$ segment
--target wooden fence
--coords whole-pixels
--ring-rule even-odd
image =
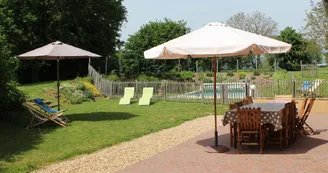
[[[213,83],[193,82],[184,82],[160,81],[153,82],[135,81],[131,82],[111,81],[104,78],[89,65],[89,76],[93,78],[95,87],[105,96],[111,98],[121,98],[124,94],[124,87],[135,87],[135,95],[134,99],[136,100],[142,96],[142,91],[144,87],[153,87],[154,89],[153,98],[158,100],[188,102],[213,103],[214,92],[213,91]],[[217,93],[217,103],[222,104],[229,104],[242,99],[247,95],[251,95],[260,98],[273,98],[277,95],[292,95],[294,98],[310,96],[310,97],[327,98],[328,94],[328,90],[327,81],[323,80],[308,81],[286,80],[261,80],[256,82],[244,83],[240,82],[228,83],[216,83]],[[250,85],[255,85],[256,89],[252,92],[250,89]]]

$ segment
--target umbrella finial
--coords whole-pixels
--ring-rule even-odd
[[[226,25],[224,23],[216,22],[213,22],[209,23],[205,26],[221,26],[225,27]]]
[[[54,42],[51,44],[56,45],[60,45],[64,44],[60,41],[55,41],[57,42]]]

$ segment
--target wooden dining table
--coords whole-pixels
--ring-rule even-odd
[[[282,127],[283,110],[285,106],[286,102],[272,102],[268,103],[253,103],[239,107],[242,108],[261,108],[261,124],[270,124],[274,126],[274,130],[276,131],[281,129]],[[225,113],[223,118],[222,121],[223,126],[233,123],[237,123],[237,109],[233,109],[226,112]]]

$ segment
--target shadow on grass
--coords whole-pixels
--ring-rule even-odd
[[[263,154],[301,154],[306,153],[311,150],[322,145],[324,145],[328,143],[328,141],[324,139],[321,139],[317,137],[315,138],[311,136],[307,136],[303,137],[298,137],[294,143],[290,143],[288,148],[283,149],[282,152],[279,148],[279,145],[269,144],[265,144]],[[223,134],[218,137],[219,145],[223,145],[227,147],[229,147],[230,151],[225,153],[226,154],[239,154],[238,152],[238,148],[236,148],[230,147],[230,135],[226,133],[224,134]],[[259,146],[244,146],[242,150],[242,153],[247,154],[259,154]],[[210,138],[202,140],[196,142],[197,144],[205,147],[212,146],[214,143],[214,138]]]
[[[21,160],[20,156],[19,156],[21,153],[35,148],[35,146],[41,142],[42,142],[42,136],[43,134],[51,132],[54,128],[55,127],[51,126],[44,128],[40,126],[39,128],[31,129],[26,129],[19,125],[19,126],[10,123],[4,122],[0,122],[0,160],[2,160],[6,162],[16,162]]]
[[[29,123],[27,120],[23,126],[21,121],[19,125],[2,121],[0,121],[0,161],[9,162],[10,163],[18,162],[23,159],[21,153],[34,149],[35,149],[38,144],[42,143],[44,135],[50,133],[54,130],[58,128],[63,128],[58,125],[49,121],[45,123],[30,129],[25,128]],[[99,121],[122,120],[126,120],[137,116],[129,113],[119,112],[93,112],[91,113],[71,114],[66,117],[71,121]],[[6,171],[6,167],[0,164],[0,172]],[[71,127],[67,127],[68,130]],[[73,125],[78,125],[77,123]]]
[[[138,116],[133,114],[122,112],[93,112],[91,113],[86,113],[72,114],[65,116],[71,121],[99,121],[116,120],[126,120]]]

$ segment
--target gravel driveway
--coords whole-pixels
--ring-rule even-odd
[[[83,155],[47,166],[33,172],[42,173],[58,173],[56,172],[65,173],[77,172],[81,173],[86,172],[86,173],[93,172],[108,172],[106,173],[114,172],[159,153],[207,131],[213,129],[214,125],[213,121],[214,117],[212,116],[205,116],[207,117],[198,118],[184,123],[178,126],[147,135],[139,138],[97,151],[93,153]]]

